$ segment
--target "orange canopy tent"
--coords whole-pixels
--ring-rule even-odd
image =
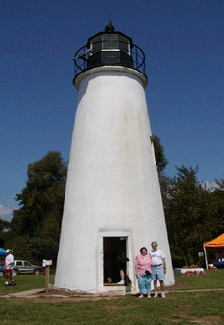
[[[220,249],[224,249],[224,232],[223,234],[219,236],[211,241],[204,243],[204,247],[206,262],[206,266],[208,270],[208,264],[206,248],[213,248]]]

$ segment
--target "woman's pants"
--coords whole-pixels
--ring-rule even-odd
[[[152,275],[147,275],[143,276],[139,275],[137,277],[139,288],[141,294],[146,293],[146,292],[149,293],[151,292],[151,283]]]

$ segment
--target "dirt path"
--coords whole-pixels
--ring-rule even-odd
[[[53,289],[47,294],[46,294],[44,289],[31,289],[33,290],[29,290],[0,296],[0,298],[7,298],[5,299],[14,298],[23,298],[30,299],[43,298],[43,296],[46,300],[47,298],[51,298],[51,302],[53,297],[57,301],[61,300],[66,301],[71,301],[96,300],[105,299],[107,300],[112,299],[116,299],[127,294],[123,294],[116,292],[109,292],[97,294],[87,294],[73,291],[69,291],[57,289]],[[184,290],[166,290],[165,293],[167,294],[172,293],[195,292],[199,292],[220,291],[224,291],[224,288],[219,288],[215,289],[206,289]],[[139,294],[132,294],[133,296],[137,296]]]

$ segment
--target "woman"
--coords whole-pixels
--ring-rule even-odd
[[[138,282],[140,293],[140,294],[139,298],[143,298],[143,293],[148,293],[148,298],[151,298],[150,294],[151,292],[151,282],[152,274],[151,276],[152,270],[152,260],[151,255],[147,254],[147,251],[146,247],[141,247],[140,252],[141,254],[136,257],[135,265],[136,269],[136,275]]]

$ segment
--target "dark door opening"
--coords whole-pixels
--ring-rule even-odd
[[[127,268],[126,261],[127,257],[126,255],[127,237],[104,237],[103,239],[104,261],[104,284],[112,284],[110,285],[117,283],[121,280],[120,272],[122,272],[122,267],[123,269],[125,274],[127,274]]]

